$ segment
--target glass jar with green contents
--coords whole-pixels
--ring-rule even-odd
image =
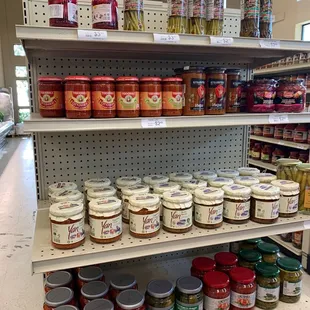
[[[186,276],[178,279],[176,283],[176,303],[175,310],[199,310],[203,308],[203,293],[202,289],[203,285],[201,280],[195,277],[190,276]]]
[[[280,250],[278,246],[274,244],[270,243],[262,242],[258,244],[257,249],[262,255],[262,258],[264,262],[272,264],[276,264],[276,262],[279,257]]]
[[[282,257],[277,260],[277,265],[280,269],[280,282],[281,280],[280,289],[280,301],[287,303],[295,303],[299,301],[301,295],[302,283],[302,269],[301,271],[302,265],[298,260],[287,257]]]
[[[242,242],[240,246],[240,250],[244,250],[247,249],[251,250],[255,250],[260,242],[262,242],[262,239],[260,238],[252,238],[254,239],[249,239]]]
[[[310,164],[301,164],[297,166],[298,170],[295,182],[299,183],[300,184],[299,203],[299,211],[300,211],[304,214],[310,215],[310,198],[309,200],[310,194],[309,196],[310,190],[309,191],[310,185]]]
[[[276,161],[277,167],[277,179],[284,180],[296,181],[297,173],[297,166],[301,164],[301,161],[295,159],[281,158]]]
[[[239,253],[239,266],[251,269],[252,270],[254,270],[256,264],[262,261],[262,257],[261,253],[255,250],[241,250]]]
[[[256,306],[262,309],[268,310],[275,309],[277,306],[279,301],[280,287],[280,275],[279,277],[280,272],[279,268],[275,265],[271,265],[263,262],[261,262],[256,265],[255,269],[256,273],[257,288],[256,299]]]

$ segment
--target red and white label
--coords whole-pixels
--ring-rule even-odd
[[[89,217],[90,230],[90,234],[93,238],[100,239],[110,239],[119,236],[122,232],[122,218],[121,214],[120,214],[115,217],[107,219],[97,219],[90,216]]]
[[[278,218],[279,214],[279,207],[280,205],[279,200],[273,202],[261,201],[256,200],[255,203],[255,217],[261,219],[274,219]]]
[[[204,295],[204,309],[207,310],[229,310],[230,306],[230,296],[227,297],[222,299],[215,299],[210,297],[206,295]]]
[[[160,214],[159,209],[156,213],[142,215],[138,214],[130,213],[130,231],[131,231],[138,234],[149,234],[158,231],[160,228]]]
[[[163,210],[163,225],[166,227],[174,229],[183,229],[188,228],[192,226],[192,207],[188,209],[171,210],[164,207]]]
[[[299,195],[292,196],[290,197],[280,195],[280,213],[294,213],[298,211],[298,207]]]
[[[51,234],[52,242],[57,244],[61,244],[64,245],[77,243],[85,238],[84,223],[84,218],[83,218],[77,222],[70,224],[59,224],[51,223]]]
[[[224,215],[223,213],[224,218],[235,220],[242,220],[249,219],[250,217],[250,201],[244,202],[232,202],[224,200]]]
[[[223,204],[218,205],[214,206],[207,206],[196,204],[195,205],[195,221],[199,223],[206,224],[217,224],[222,222],[223,220]]]
[[[255,306],[256,292],[249,294],[240,294],[233,291],[231,291],[231,305],[236,307],[240,309],[251,309]]]

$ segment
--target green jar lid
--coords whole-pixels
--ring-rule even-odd
[[[292,258],[286,257],[282,257],[277,259],[277,265],[282,269],[289,271],[299,271],[302,267],[301,263],[297,260]]]
[[[263,241],[262,240],[261,238],[252,238],[254,239],[250,239],[243,241],[246,243],[253,244],[257,244]]]
[[[275,254],[280,252],[280,250],[278,246],[274,244],[265,242],[258,243],[257,250],[263,254]]]
[[[240,258],[246,261],[251,262],[257,262],[261,260],[262,258],[262,256],[260,252],[253,250],[249,250],[245,249],[247,250],[241,250],[239,253]]]
[[[280,272],[279,268],[275,265],[273,265],[268,263],[262,262],[258,262],[255,267],[255,271],[259,274],[260,274],[265,277],[274,277],[278,276]]]

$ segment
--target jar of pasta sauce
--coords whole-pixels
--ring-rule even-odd
[[[145,299],[144,295],[137,290],[133,289],[123,291],[117,296],[116,301],[116,310],[145,310],[146,308],[144,303]]]
[[[272,158],[273,146],[270,144],[265,144],[262,150],[261,155],[261,159],[262,161],[270,163]]]
[[[254,310],[255,304],[256,295],[256,291],[255,272],[247,268],[241,267],[237,267],[230,270],[231,290],[231,302],[230,300],[231,305],[230,310]]]
[[[74,299],[74,294],[73,290],[67,287],[59,287],[53,289],[46,294],[45,297],[43,308],[43,310],[53,310],[57,308],[58,306],[67,305],[71,305],[75,306],[76,305],[76,301]]]
[[[51,273],[46,279],[45,285],[44,287],[45,293],[49,292],[51,290],[58,287],[68,287],[72,289],[73,288],[72,277],[71,273],[70,273],[66,271],[58,271]]]
[[[86,304],[86,305],[83,310],[98,310],[102,309],[109,310],[114,310],[114,306],[112,302],[110,300],[102,299],[95,299]],[[65,310],[70,310],[68,309],[62,309]]]
[[[264,125],[263,130],[263,136],[266,137],[273,138],[274,136],[274,132],[275,126],[273,125]]]
[[[255,125],[254,128],[254,135],[259,136],[263,136],[263,130],[264,126],[262,125]]]
[[[259,184],[260,183],[258,179],[252,176],[239,176],[234,179],[235,184],[237,184],[249,187],[255,184]]]
[[[288,141],[293,141],[294,139],[294,131],[297,126],[295,125],[297,124],[287,124],[284,129],[283,134],[283,140]]]
[[[79,310],[76,306],[70,305],[64,305],[57,307],[56,310]],[[94,307],[92,310],[96,310],[98,309],[94,309]],[[92,309],[90,308],[87,310],[91,310]],[[85,310],[87,308],[83,309]],[[113,310],[112,308],[111,310]]]
[[[283,139],[283,135],[285,126],[284,124],[277,124],[275,127],[274,134],[274,138],[277,139]]]
[[[162,94],[163,98],[162,115],[165,116],[181,116],[183,113],[183,89],[182,78],[176,77],[169,77],[171,78],[166,78],[162,79]]]
[[[247,112],[247,103],[246,99],[247,101],[247,92],[248,82],[244,81],[242,81],[241,84],[241,91],[240,108],[240,112]]]
[[[214,271],[216,267],[216,264],[214,260],[210,258],[206,257],[197,257],[192,261],[191,272],[191,276],[199,278],[201,280],[203,280],[204,275],[209,272],[212,271]]]
[[[229,271],[234,268],[237,267],[238,259],[237,255],[233,254],[235,253],[227,252],[220,252],[216,254],[215,254],[214,258],[216,262],[216,270],[219,271],[229,274]]]
[[[49,24],[50,26],[61,27],[70,27],[77,28],[78,26],[78,9],[77,0],[48,0],[49,14]]]
[[[65,79],[65,99],[66,117],[72,119],[82,119],[91,117],[91,100],[90,83],[90,79],[85,76],[67,76]]]
[[[90,188],[87,192],[87,200],[88,204],[93,200],[98,199],[102,199],[116,196],[116,190],[115,188],[111,186],[106,186],[108,187],[94,188]]]
[[[99,76],[97,77],[93,77],[91,81],[91,94],[92,116],[95,118],[112,118],[116,116],[116,108],[115,93],[115,89],[114,78],[105,76]]]
[[[139,99],[140,101],[139,92],[139,79],[136,77],[123,76],[125,77],[120,77],[116,79],[116,96],[117,112],[117,116],[123,118],[138,117],[140,114],[140,110]]]
[[[255,143],[253,148],[252,151],[251,155],[253,159],[259,160],[261,157],[262,144],[258,142],[256,143]]]
[[[84,267],[79,270],[77,280],[77,285],[78,289],[80,289],[87,283],[95,281],[104,281],[105,279],[103,272],[101,268],[97,266],[86,266],[88,267]]]
[[[182,186],[183,182],[189,181],[193,179],[193,178],[192,174],[184,172],[178,172],[174,173],[170,173],[169,176],[170,181],[174,182]]]
[[[89,303],[91,301],[97,299],[108,299],[108,286],[102,281],[93,281],[83,285],[81,289],[80,302],[80,306],[83,310],[85,306],[85,305]]]
[[[64,93],[63,88],[62,79],[57,77],[42,77],[38,79],[38,97],[40,113],[41,117],[60,117],[65,116]]]
[[[308,128],[306,124],[298,124],[298,125],[295,129],[293,133],[293,141],[297,143],[307,143],[308,133]]]
[[[143,117],[158,117],[162,115],[162,93],[161,78],[157,77],[145,77],[140,79],[140,115]]]
[[[225,72],[227,75],[227,86],[226,107],[226,112],[229,113],[238,113],[240,112],[241,92],[241,86],[240,75],[241,71],[238,69],[229,69]]]
[[[130,274],[118,274],[120,275],[115,275],[111,278],[110,282],[109,295],[109,299],[115,303],[117,296],[123,291],[130,289],[138,289],[138,287],[135,276]]]
[[[98,29],[111,29],[118,30],[118,5],[117,0],[92,0],[92,24],[93,28]]]

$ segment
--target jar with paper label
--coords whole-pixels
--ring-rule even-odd
[[[258,142],[256,143],[255,143],[253,148],[252,151],[251,156],[253,159],[260,160],[261,156],[262,144]]]
[[[237,169],[239,173],[240,176],[252,176],[256,174],[260,173],[260,170],[256,168],[246,167],[242,167]]]
[[[296,127],[297,127],[296,124],[287,124],[284,129],[283,134],[283,140],[288,141],[293,141],[293,134]]]
[[[198,171],[193,173],[194,178],[196,179],[203,180],[208,182],[211,179],[213,179],[217,177],[217,174],[215,172],[211,171],[208,171],[204,170],[202,171]]]
[[[239,172],[237,170],[229,169],[220,169],[216,171],[216,172],[218,176],[219,177],[230,178],[232,179],[238,176],[239,176]]]
[[[263,130],[263,136],[266,137],[273,138],[274,136],[274,132],[275,126],[273,125],[264,125]]]
[[[117,190],[117,198],[121,199],[122,197],[122,188],[127,187],[133,186],[139,184],[141,184],[142,180],[140,177],[133,176],[130,176],[126,177],[121,177],[117,178],[115,182]]]
[[[90,301],[98,299],[108,299],[108,286],[102,281],[93,281],[88,283],[86,283],[82,288],[81,287],[79,303],[80,301],[80,307],[83,309]]]
[[[189,28],[188,30],[190,34],[193,34],[204,35],[206,30],[206,1],[202,0],[189,0],[189,10],[188,14],[189,20],[188,19],[189,24]]]
[[[50,223],[51,235],[51,240],[52,244],[55,248],[62,249],[70,249],[75,248],[83,244],[85,240],[84,217],[84,208],[81,202],[75,201],[77,202],[61,202],[52,204],[49,210]]]
[[[208,0],[207,3],[207,11],[206,20],[207,18],[206,27],[206,33],[207,35],[216,36],[221,36],[223,31],[224,10],[224,1],[222,0]]]
[[[130,289],[138,289],[138,287],[135,276],[131,274],[115,274],[117,275],[113,275],[110,281],[109,296],[109,298],[114,304],[117,297],[122,291]]]
[[[203,280],[204,275],[209,272],[212,271],[214,271],[216,267],[216,264],[214,260],[210,258],[206,257],[195,257],[197,258],[193,259],[191,269],[191,276],[199,278],[201,280]]]
[[[70,305],[75,306],[76,302],[74,298],[74,294],[73,290],[67,287],[59,287],[53,289],[46,294],[44,300],[43,310],[53,310],[60,306],[65,305]]]
[[[260,181],[260,183],[268,184],[277,179],[277,176],[273,175],[275,174],[267,173],[260,173],[258,174],[252,175]]]
[[[302,243],[303,235],[303,231],[297,231],[292,234],[292,243],[295,248],[302,249]]]
[[[163,194],[163,199],[162,203],[163,207],[163,229],[169,232],[174,233],[184,233],[190,231],[192,227],[193,222],[193,218],[192,214],[193,210],[192,205],[192,195],[185,191],[170,191]]]
[[[169,177],[162,175],[148,175],[143,178],[143,182],[147,184],[150,188],[151,193],[153,191],[153,187],[158,184],[165,183],[169,181]]]
[[[237,184],[249,187],[253,185],[258,184],[260,183],[258,179],[252,176],[239,176],[234,179],[235,184]]]
[[[169,0],[168,3],[168,21],[167,32],[170,33],[178,33],[185,34],[187,31],[187,27],[188,5],[188,0],[183,0],[179,1],[175,0]]]
[[[229,275],[230,270],[231,270],[236,267],[237,267],[238,259],[237,255],[233,254],[235,253],[227,252],[220,252],[216,254],[215,254],[214,258],[216,262],[216,270],[219,271],[223,272]]]
[[[103,272],[101,268],[97,266],[86,266],[88,267],[83,267],[79,269],[77,280],[77,286],[79,290],[87,283],[95,281],[104,281],[105,279]]]
[[[85,181],[84,184],[84,189],[86,193],[88,190],[89,189],[96,189],[110,186],[111,184],[111,183],[110,179],[106,178],[99,178],[95,179],[90,179]]]
[[[210,187],[222,188],[225,185],[233,185],[234,183],[233,179],[230,178],[219,177],[209,180],[208,185]]]
[[[297,173],[298,171],[297,166],[301,164],[301,161],[294,159],[290,159],[285,158],[277,160],[276,165],[277,163],[277,178],[281,180],[285,180],[296,181],[297,177]]]
[[[231,299],[230,301],[231,305],[230,310],[254,310],[256,295],[256,284],[255,279],[256,277],[254,271],[247,268],[241,267],[237,267],[230,270],[231,290]]]
[[[276,244],[264,242],[260,242],[257,247],[257,249],[262,255],[262,260],[266,263],[272,264],[276,264],[276,262],[278,258],[280,255],[280,250],[278,246]]]
[[[296,179],[295,181],[300,184],[299,205],[299,211],[300,211],[304,214],[310,214],[310,198],[309,200],[310,194],[310,164],[301,164],[297,166],[297,172]]]
[[[280,202],[279,204],[280,194],[280,188],[269,184],[259,184],[251,186],[252,194],[251,202],[250,217],[252,221],[263,224],[272,224],[276,222],[279,216],[279,208]]]
[[[131,186],[122,188],[122,220],[123,222],[128,224],[129,222],[129,208],[128,210],[129,202],[129,198],[134,195],[137,194],[145,194],[149,193],[149,186],[144,184],[139,184]]]
[[[298,125],[295,129],[293,133],[293,141],[297,143],[307,143],[308,133],[308,126],[305,124],[298,124]]]
[[[232,224],[243,224],[248,222],[250,217],[250,209],[251,189],[248,187],[236,184],[232,185],[226,185],[221,188],[224,192],[224,202],[223,217],[225,222]]]
[[[278,148],[276,147],[272,153],[272,157],[271,162],[273,165],[276,165],[277,161],[280,159],[285,157],[285,155],[284,151],[280,148]]]
[[[49,185],[48,190],[48,195],[49,197],[54,193],[61,190],[77,190],[77,185],[75,183],[71,182],[58,182],[51,185]]]
[[[61,0],[63,1],[55,0],[48,0],[49,14],[49,26],[54,27],[68,27],[77,28],[78,26],[78,9],[77,0]]]
[[[183,86],[182,73],[181,76],[177,77],[163,78],[162,81],[163,109],[162,114],[164,116],[181,116],[183,113],[183,94],[184,90]],[[182,71],[183,73],[183,68]]]
[[[45,293],[46,293],[55,288],[60,287],[68,287],[72,289],[73,289],[72,274],[67,271],[57,271],[52,273],[47,276],[44,288]]]
[[[123,28],[124,30],[135,31],[145,31],[144,16],[144,5],[143,0],[128,0],[124,1],[124,23]]]
[[[284,124],[277,124],[276,126],[275,124],[274,138],[277,139],[283,139],[283,134],[285,126]]]
[[[222,189],[209,187],[207,188],[201,188],[195,190],[194,195],[194,203],[195,209],[194,222],[195,226],[202,228],[209,229],[213,229],[217,228],[221,226],[223,221],[223,201],[224,193]]]
[[[240,113],[241,90],[241,86],[240,75],[241,72],[240,69],[227,69],[225,73],[227,74],[227,86],[226,107],[226,112],[229,113]]]
[[[287,303],[295,303],[299,301],[301,296],[302,286],[302,267],[301,263],[297,260],[292,258],[286,257],[282,257],[277,260],[277,265],[280,270],[280,282],[281,280],[280,289],[280,301]]]
[[[186,181],[182,183],[182,190],[184,190],[192,194],[194,194],[194,191],[198,188],[203,188],[207,187],[207,182],[203,180],[191,179],[193,180]]]
[[[97,188],[90,188],[87,192],[87,199],[88,203],[93,200],[96,199],[101,199],[109,197],[112,197],[116,195],[116,190],[114,187],[110,186],[105,186],[107,187]]]
[[[254,135],[259,136],[263,136],[263,131],[264,125],[254,125]]]
[[[193,177],[192,174],[183,172],[179,172],[175,173],[170,173],[169,176],[170,181],[177,183],[181,185],[183,184],[183,182],[192,180]]]
[[[130,219],[129,226],[129,230],[131,235],[137,238],[150,238],[154,237],[158,235],[160,230],[160,209],[159,211],[160,203],[160,199],[158,195],[152,194],[136,194],[129,197],[129,204],[128,208],[130,213],[129,217]]]
[[[261,161],[265,162],[270,163],[272,158],[273,146],[270,144],[265,144],[261,152]]]
[[[55,203],[59,202],[72,201],[78,201],[76,202],[84,203],[84,196],[80,191],[76,190],[59,190],[52,194],[49,199],[52,204]]]
[[[271,182],[271,185],[275,186],[280,188],[280,203],[279,216],[282,217],[292,217],[296,216],[298,212],[299,190],[299,183],[293,181],[287,180],[276,180]]]
[[[92,0],[92,27],[96,29],[111,29],[118,30],[118,4],[116,0]]]

